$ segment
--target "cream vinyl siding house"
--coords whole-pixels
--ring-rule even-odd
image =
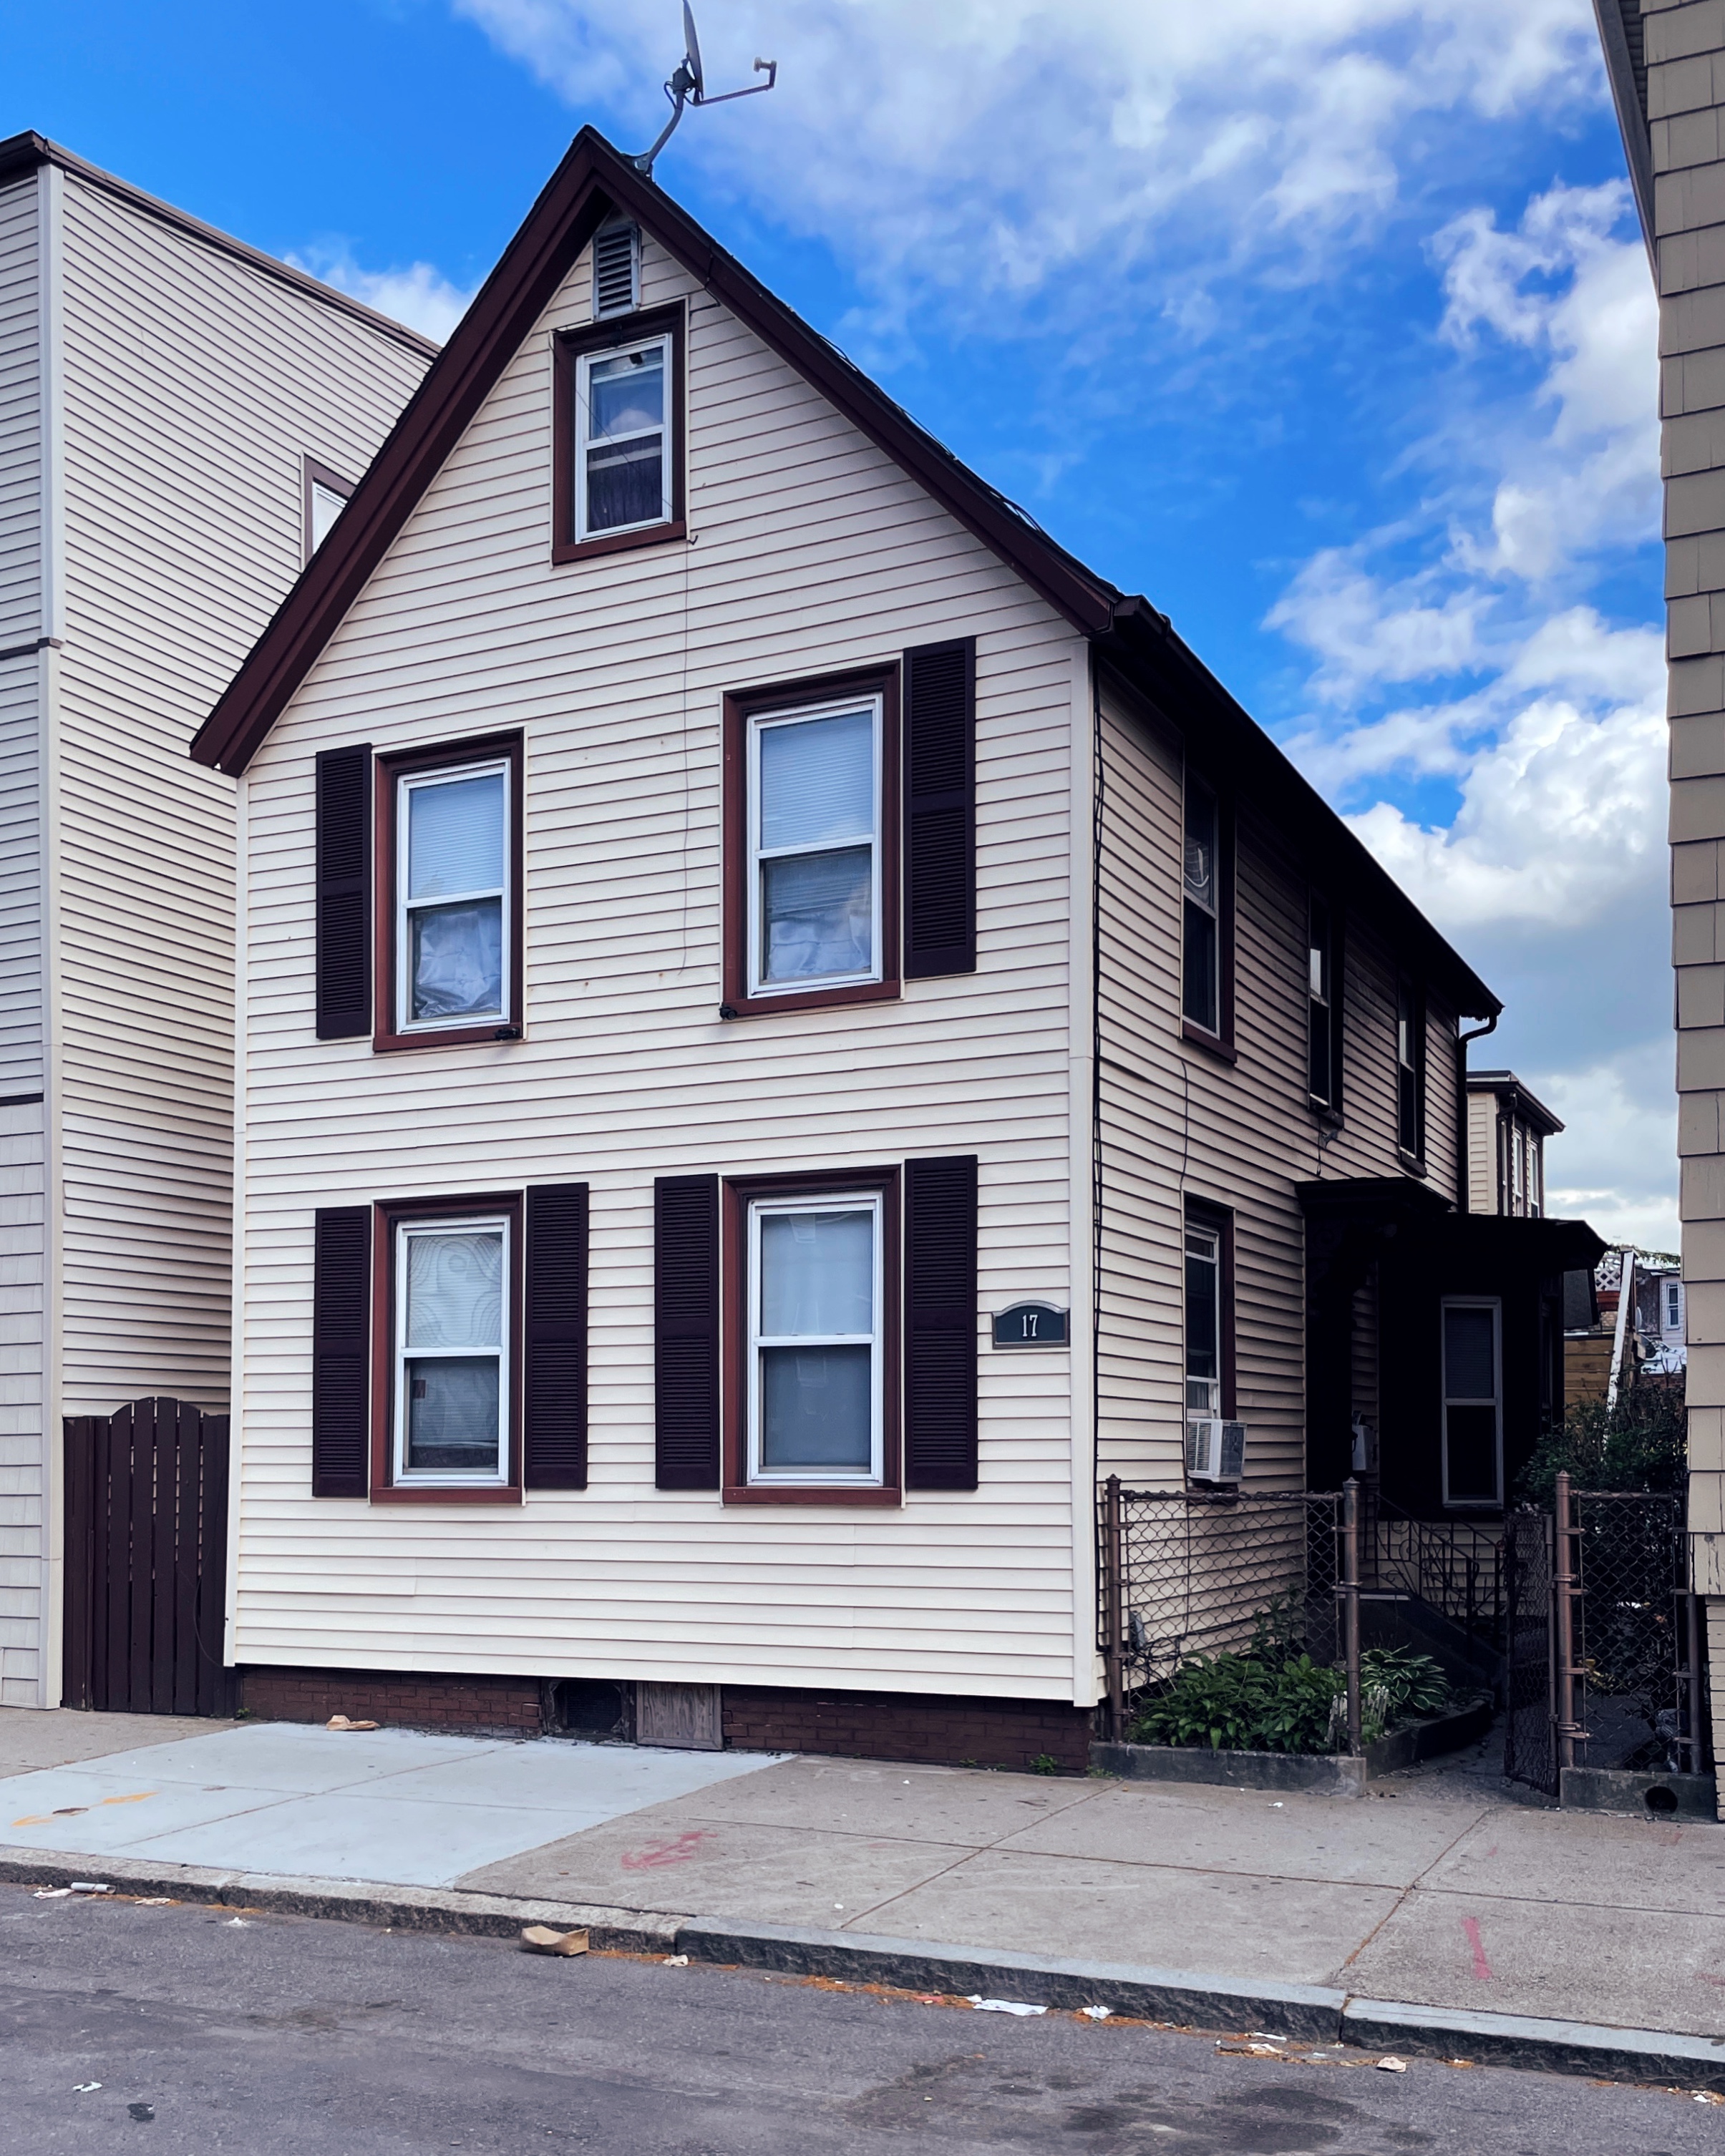
[[[52,1705],[59,1695],[60,1425],[65,1414],[109,1414],[136,1396],[169,1394],[213,1409],[225,1405],[229,1370],[234,837],[232,789],[185,757],[195,726],[304,566],[304,460],[312,456],[358,476],[400,412],[435,347],[30,135],[0,143],[0,1061],[7,1183],[0,1224],[0,1305],[5,1345],[0,1427],[0,1700]]]
[[[1249,1482],[1297,1489],[1307,1477],[1305,1212],[1315,1183],[1459,1200],[1460,1007],[1491,1014],[1495,1000],[1149,608],[1097,580],[928,438],[590,131],[583,131],[289,604],[214,709],[193,752],[238,784],[240,828],[234,1438],[228,1649],[257,1711],[588,1723],[567,1702],[619,1687],[644,1730],[672,1697],[712,1740],[1079,1762],[1098,1681],[1094,1518],[1099,1474],[1180,1486],[1191,1374],[1182,1244],[1192,1207],[1226,1249],[1226,1410],[1249,1422]],[[769,835],[768,733],[873,711],[869,813],[826,788],[801,838]],[[1182,835],[1192,786],[1220,788],[1226,1040],[1183,1020]],[[818,934],[864,955],[804,995],[770,972],[775,847],[865,878]],[[835,1386],[866,1355],[875,1445],[827,1470],[772,1468],[771,1386]],[[832,1256],[796,1260],[812,1319],[769,1322],[768,1225],[826,1207],[804,1240],[872,1229],[875,1285],[840,1324]],[[421,1008],[418,928],[461,913],[471,993]],[[1423,1149],[1398,1142],[1398,1000],[1419,1014]],[[449,880],[420,881],[416,801],[443,785],[424,831],[472,789]],[[632,307],[595,307],[594,235],[638,252]],[[1376,1398],[1376,1290],[1361,1285],[1353,1399]],[[1322,975],[1331,1094],[1313,1101],[1312,981]],[[1335,982],[1308,949],[1321,893],[1334,921]],[[1044,1345],[996,1344],[995,1321],[1028,1307]]]

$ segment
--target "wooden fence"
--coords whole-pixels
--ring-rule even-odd
[[[226,1550],[229,1419],[173,1399],[142,1399],[110,1416],[65,1419],[66,1509],[64,1697],[68,1706],[104,1711],[220,1716],[231,1712],[237,1696],[234,1672],[222,1665]]]

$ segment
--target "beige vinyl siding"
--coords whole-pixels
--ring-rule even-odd
[[[423,352],[72,176],[64,187],[64,294],[66,560],[70,632],[59,675],[60,777],[55,832],[60,901],[65,1412],[107,1412],[137,1394],[160,1390],[219,1407],[229,1387],[234,791],[231,782],[188,761],[190,737],[297,575],[302,562],[302,459],[307,453],[348,474],[362,471],[424,369]]]
[[[40,800],[41,716],[46,654],[27,651],[0,662],[0,1098],[43,1088],[43,1052]]]
[[[0,187],[0,651],[33,640],[41,634],[42,387],[38,175],[33,173]]]
[[[1469,1210],[1477,1214],[1495,1214],[1497,1209],[1497,1096],[1481,1092],[1467,1096]]]
[[[981,1490],[909,1496],[902,1511],[740,1507],[653,1488],[651,1179],[660,1173],[853,1168],[959,1150],[981,1156],[980,1314],[1027,1295],[1069,1301],[1068,793],[1075,639],[1042,603],[649,242],[645,303],[690,296],[688,511],[693,542],[554,567],[549,562],[550,330],[590,318],[584,263],[508,368],[249,773],[242,1454],[234,1654],[246,1661],[865,1686],[1073,1698],[1076,1640],[1089,1668],[1089,1595],[1074,1629],[1068,1368],[1066,1353],[981,1355]],[[721,692],[890,660],[909,644],[977,633],[980,967],[975,977],[909,983],[900,1003],[721,1022],[718,767]],[[556,1178],[591,1183],[590,1490],[531,1496],[521,1511],[317,1502],[309,1496],[312,1216],[320,1204],[505,1188]],[[359,740],[388,751],[507,726],[526,732],[526,1040],[517,1045],[373,1056],[366,1043],[319,1044],[312,1037],[313,756]]]
[[[1379,937],[1352,917],[1344,921],[1344,1118],[1337,1129],[1314,1113],[1307,1094],[1307,880],[1273,824],[1248,800],[1237,808],[1234,896],[1234,1063],[1182,1038],[1181,983],[1183,751],[1177,732],[1105,671],[1099,696],[1103,807],[1100,822],[1099,1040],[1102,1213],[1099,1234],[1099,1469],[1139,1486],[1178,1487],[1183,1480],[1183,1212],[1188,1198],[1227,1208],[1235,1224],[1236,1409],[1249,1429],[1247,1480],[1294,1486],[1304,1478],[1304,1223],[1294,1188],[1300,1181],[1403,1173],[1396,1144],[1395,959]],[[1434,999],[1428,1019],[1428,1161],[1434,1184],[1453,1196],[1455,1145],[1454,1018]],[[1373,1394],[1376,1370],[1356,1364],[1357,1408]]]

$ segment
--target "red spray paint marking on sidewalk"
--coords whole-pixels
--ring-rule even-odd
[[[1479,1920],[1470,1916],[1461,1920],[1463,1929],[1471,1948],[1473,1961],[1473,1975],[1476,1979],[1491,1980],[1493,1974],[1482,1944]]]

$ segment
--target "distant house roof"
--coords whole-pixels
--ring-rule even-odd
[[[161,222],[334,309],[354,317],[427,357],[435,356],[440,346],[405,326],[368,307],[342,292],[197,218],[90,163],[33,131],[0,139],[0,184],[45,164],[66,172]]]
[[[1550,1136],[1562,1132],[1566,1126],[1510,1070],[1469,1070],[1466,1082],[1469,1093],[1491,1093],[1498,1096],[1502,1111],[1516,1116],[1533,1128],[1538,1136]]]
[[[1502,1005],[1336,814],[1144,598],[1124,593],[1053,540],[1028,515],[970,470],[590,126],[583,128],[399,420],[327,542],[318,550],[197,736],[190,752],[198,761],[234,774],[246,767],[508,363],[602,222],[620,210],[632,218],[687,271],[1082,634],[1176,724],[1203,742],[1247,794],[1265,803],[1342,896],[1393,934],[1465,1015],[1496,1016]]]

